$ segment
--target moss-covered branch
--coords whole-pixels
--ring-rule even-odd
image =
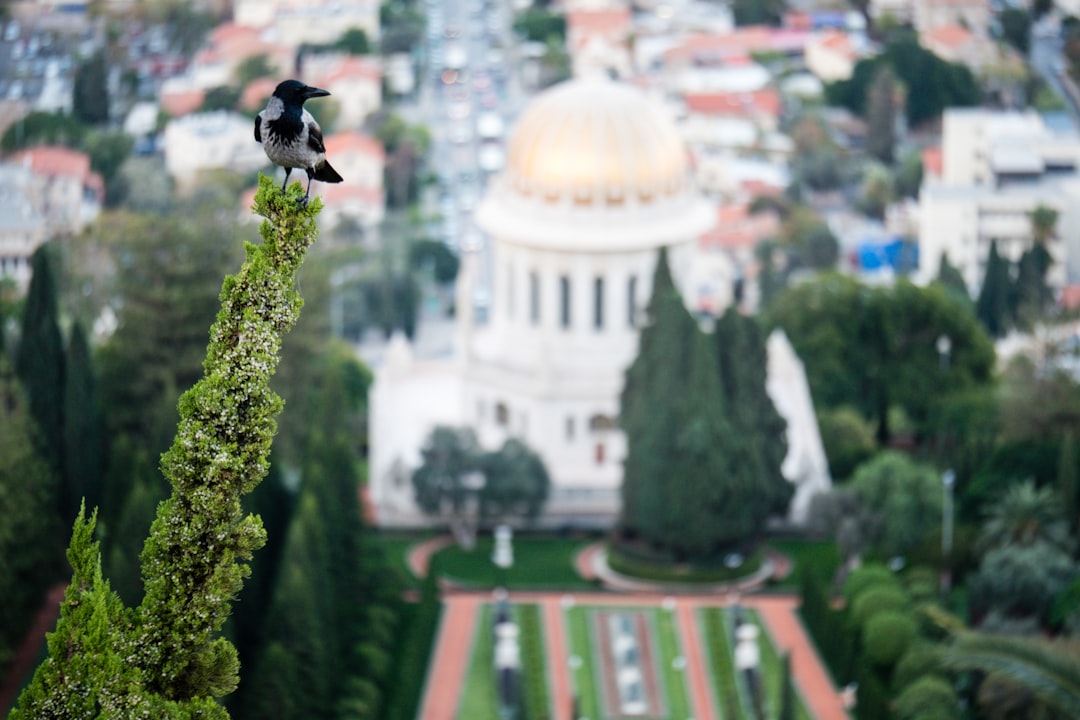
[[[295,287],[295,273],[316,236],[319,200],[301,206],[299,183],[282,193],[269,178],[261,176],[254,211],[266,218],[261,227],[262,245],[247,244],[247,258],[238,275],[226,277],[221,293],[221,309],[211,330],[203,378],[181,398],[179,427],[172,448],[162,456],[162,470],[172,487],[172,494],[159,508],[141,557],[145,594],[139,608],[125,609],[100,574],[100,553],[91,538],[94,520],[78,519],[68,555],[76,571],[63,606],[57,631],[50,636],[50,655],[22,697],[13,718],[189,718],[225,718],[228,713],[212,699],[233,691],[239,679],[235,647],[218,634],[250,568],[246,563],[266,539],[259,517],[242,514],[240,499],[263,479],[282,401],[268,386],[278,363],[281,339],[296,321],[303,303]]]

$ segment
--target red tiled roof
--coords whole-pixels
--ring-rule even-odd
[[[764,196],[775,196],[783,194],[786,189],[784,186],[771,183],[757,179],[750,179],[741,182],[741,189],[749,196],[754,198]]]
[[[566,20],[568,32],[577,32],[611,34],[630,29],[631,15],[629,7],[595,10],[574,10],[567,13]]]
[[[174,117],[178,117],[192,113],[201,108],[207,94],[201,90],[183,90],[179,92],[161,92],[161,109]]]
[[[960,25],[951,24],[937,27],[923,34],[924,43],[932,43],[936,45],[952,48],[958,48],[963,46],[970,42],[974,39],[974,35],[968,30]]]
[[[272,78],[259,78],[251,82],[244,88],[239,102],[240,106],[248,110],[254,110],[261,109],[272,94],[277,84],[277,80]]]
[[[339,184],[328,184],[321,188],[319,194],[328,203],[339,203],[354,200],[370,205],[382,205],[385,201],[385,193],[380,189],[351,184],[347,181]]]
[[[352,153],[358,153],[375,156],[380,159],[385,158],[385,150],[381,143],[369,135],[355,131],[341,131],[325,137],[324,142],[328,155],[332,157]]]
[[[695,113],[721,115],[735,115],[742,116],[762,113],[772,117],[778,117],[782,109],[780,95],[775,88],[763,88],[752,92],[725,92],[687,93],[683,98],[688,112]]]
[[[700,237],[700,245],[704,248],[733,250],[752,248],[764,238],[774,235],[778,232],[780,223],[775,213],[769,212],[750,214],[748,204],[723,204],[717,208],[717,221],[715,226]]]
[[[374,62],[369,59],[350,55],[343,57],[341,61],[322,74],[309,80],[313,84],[320,87],[327,87],[342,80],[357,79],[366,79],[375,82],[381,82],[382,76],[381,68]]]
[[[941,147],[927,147],[922,152],[922,161],[925,174],[941,177],[943,173],[943,152]]]
[[[85,178],[90,174],[90,156],[82,152],[59,146],[40,146],[14,153],[9,159],[13,162],[25,165],[35,172],[44,175],[54,175]]]
[[[1060,292],[1058,304],[1064,308],[1070,310],[1080,306],[1080,285],[1073,284],[1063,287]]]

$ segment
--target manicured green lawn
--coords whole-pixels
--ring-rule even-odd
[[[498,720],[498,705],[495,687],[494,658],[494,651],[492,639],[492,620],[491,607],[485,604],[481,609],[476,628],[470,665],[458,710],[457,717],[473,720]]]
[[[597,686],[597,672],[593,665],[592,644],[588,608],[572,607],[566,613],[566,623],[570,638],[569,648],[570,656],[567,660],[570,664],[570,675],[573,686],[572,691],[578,701],[578,717],[600,718],[600,690]]]
[[[574,554],[589,543],[588,539],[570,539],[524,536],[513,539],[514,564],[506,571],[505,580],[507,587],[521,589],[554,588],[572,590],[596,589],[596,584],[581,578],[573,567]],[[438,552],[441,571],[444,575],[456,581],[479,587],[494,587],[501,583],[499,570],[491,560],[493,542],[490,537],[481,537],[472,551],[467,552],[455,545]]]
[[[645,611],[651,615],[656,631],[658,669],[666,692],[666,701],[667,716],[674,720],[681,720],[692,717],[687,685],[685,669],[680,670],[674,666],[676,657],[684,657],[678,639],[673,613],[662,609]]]
[[[409,569],[408,556],[409,548],[433,536],[432,532],[418,533],[405,533],[377,532],[375,536],[375,541],[385,554],[391,568],[400,576],[406,587],[415,589],[420,586],[420,581]]]
[[[699,626],[705,630],[704,644],[707,650],[707,659],[720,713],[727,720],[745,720],[752,715],[747,708],[744,695],[737,680],[733,659],[733,649],[730,620],[726,611],[721,608],[707,608],[699,611]]]
[[[826,583],[830,583],[836,570],[840,564],[840,555],[834,542],[830,540],[809,540],[777,539],[771,540],[766,544],[792,559],[793,565],[792,572],[783,580],[771,584],[767,587],[774,589],[798,590],[800,573],[805,570],[813,572]]]

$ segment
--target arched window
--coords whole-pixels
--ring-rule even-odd
[[[562,328],[567,329],[571,327],[571,291],[570,280],[568,276],[562,275],[559,280],[560,288],[560,324]]]
[[[596,414],[589,418],[589,428],[591,432],[600,432],[617,429],[618,424],[616,418],[602,414]]]
[[[637,279],[636,275],[631,275],[628,280],[627,287],[627,325],[632,328],[636,327],[637,301]]]
[[[529,275],[530,318],[530,322],[534,325],[538,325],[540,321],[540,286],[538,274],[533,270]]]
[[[513,264],[508,262],[505,269],[506,275],[507,317],[513,319],[514,311],[514,281]]]
[[[599,330],[603,329],[604,319],[604,280],[602,276],[597,276],[594,281],[594,329]]]

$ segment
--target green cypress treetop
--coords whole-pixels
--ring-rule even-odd
[[[178,431],[172,447],[162,456],[161,467],[173,493],[159,508],[141,557],[145,594],[139,607],[126,608],[100,573],[100,552],[91,537],[95,520],[80,513],[68,555],[76,571],[62,609],[57,631],[50,635],[50,653],[21,698],[11,718],[227,718],[227,712],[215,699],[231,692],[239,681],[235,647],[219,634],[249,568],[246,563],[266,539],[260,518],[242,513],[240,499],[264,478],[281,402],[268,386],[278,362],[281,339],[297,319],[302,303],[295,286],[295,274],[317,233],[315,220],[323,204],[317,199],[302,207],[299,183],[279,192],[270,178],[261,177],[253,211],[265,218],[260,230],[264,243],[246,245],[247,258],[237,275],[226,277],[221,293],[221,309],[211,330],[203,378],[180,398]]]

